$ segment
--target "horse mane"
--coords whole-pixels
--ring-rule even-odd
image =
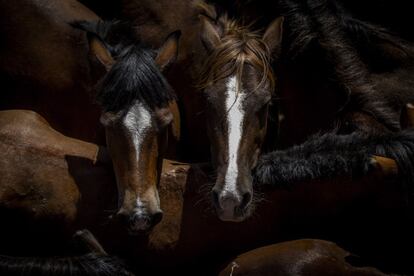
[[[271,55],[270,51],[258,32],[251,31],[248,26],[243,26],[237,21],[228,17],[227,14],[224,13],[214,18],[222,30],[221,42],[208,56],[201,70],[199,84],[200,88],[206,88],[213,82],[225,79],[233,75],[240,80],[242,77],[243,69],[246,64],[253,66],[257,70],[264,74],[258,86],[264,85],[267,79],[270,81],[270,85],[273,91],[275,81],[273,71],[270,65]],[[215,14],[208,10],[206,14],[210,17]]]
[[[39,275],[45,276],[49,275],[74,276],[83,276],[87,275],[102,276],[133,276],[133,274],[127,270],[125,264],[117,258],[90,253],[85,255],[75,257],[47,258],[15,257],[4,256],[0,255],[0,275],[14,276]]]
[[[353,17],[340,7],[338,7],[339,22],[345,30],[358,51],[361,52],[362,57],[368,59],[368,63],[372,63],[376,65],[374,67],[383,67],[383,70],[392,70],[396,67],[400,66],[409,61],[411,62],[414,58],[413,44],[404,40],[385,28],[372,23],[363,21]]]
[[[289,30],[289,37],[290,39],[288,49],[287,49],[290,57],[295,58],[303,53],[307,49],[311,43],[317,40],[318,34],[317,29],[311,17],[310,17],[306,7],[306,4],[302,2],[293,0],[282,0],[280,4],[282,10],[286,20],[284,21],[285,25]]]
[[[256,168],[254,170],[255,183],[259,185],[268,185],[282,187],[288,187],[293,184],[302,181],[309,181],[319,179],[327,179],[347,175],[356,178],[367,174],[373,167],[372,156],[377,155],[390,158],[396,161],[399,169],[399,180],[403,187],[407,192],[407,199],[412,199],[414,192],[414,161],[412,157],[414,154],[414,129],[407,129],[400,132],[392,132],[379,135],[356,132],[345,135],[339,135],[337,129],[325,134],[317,134],[311,137],[304,143],[285,150],[275,151],[264,155],[260,158]]]
[[[152,109],[163,107],[167,106],[175,97],[171,87],[155,63],[156,52],[131,37],[132,31],[130,25],[119,21],[100,21],[96,22],[76,22],[76,26],[80,28],[96,35],[105,45],[115,59],[115,63],[98,85],[98,92],[96,96],[96,100],[106,112],[118,112],[126,108],[131,105],[136,101],[142,102]]]
[[[369,72],[366,66],[361,60],[356,49],[349,40],[343,27],[335,11],[335,7],[330,0],[309,0],[301,4],[295,4],[289,0],[284,0],[285,7],[290,8],[287,12],[287,18],[289,22],[289,27],[293,29],[293,41],[291,51],[304,51],[309,44],[313,42],[322,49],[325,56],[325,61],[332,69],[337,82],[342,88],[342,92],[346,93],[348,98],[362,111],[372,116],[377,120],[392,130],[400,130],[399,118],[397,114],[390,108],[378,94],[369,78]],[[306,46],[299,46],[304,41]],[[300,15],[294,14],[300,10]],[[300,56],[300,52],[295,54]]]

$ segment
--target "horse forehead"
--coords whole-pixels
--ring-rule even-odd
[[[245,102],[249,99],[246,96],[245,86],[243,80],[239,79],[236,75],[227,78],[226,83],[225,99],[226,103],[225,106],[227,110],[227,112],[231,111],[231,109],[235,108],[240,110],[241,109],[245,106]]]
[[[152,126],[152,113],[150,109],[143,104],[139,102],[135,102],[129,109],[126,113],[126,114],[123,120],[124,125],[130,130],[136,131],[141,132],[139,131],[144,131]]]

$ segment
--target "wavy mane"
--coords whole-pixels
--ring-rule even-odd
[[[386,126],[391,130],[395,131],[400,129],[399,121],[399,117],[377,92],[375,86],[371,81],[369,77],[370,73],[367,66],[361,59],[358,52],[353,43],[348,36],[348,31],[343,21],[342,12],[337,5],[335,1],[323,0],[310,0],[300,4],[290,0],[283,0],[286,16],[288,20],[292,40],[290,49],[290,53],[293,57],[301,55],[309,45],[316,45],[322,50],[325,57],[325,61],[333,72],[337,82],[341,87],[342,92],[362,111],[370,115]]]

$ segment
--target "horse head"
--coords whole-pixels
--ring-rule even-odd
[[[201,86],[204,90],[207,101],[208,132],[211,144],[211,152],[213,164],[217,172],[217,177],[212,192],[214,205],[220,219],[226,221],[242,221],[252,213],[253,188],[251,171],[255,166],[266,134],[268,110],[274,89],[274,79],[270,61],[280,48],[283,18],[278,18],[270,25],[262,36],[237,23],[236,21],[228,19],[225,15],[215,19],[208,16],[201,15],[201,40],[207,51],[208,55],[201,77]]]
[[[117,213],[117,217],[127,224],[128,229],[131,233],[135,233],[149,230],[161,220],[163,213],[160,207],[160,202],[157,187],[162,164],[162,156],[167,144],[169,128],[174,119],[173,112],[175,101],[174,93],[161,72],[167,68],[176,58],[178,49],[179,31],[171,33],[166,39],[163,45],[157,50],[150,49],[141,44],[130,39],[117,39],[123,33],[118,30],[120,22],[82,22],[77,24],[88,32],[91,58],[96,60],[106,71],[104,78],[99,82],[96,100],[102,106],[101,123],[105,126],[107,146],[112,159],[119,193],[119,203],[120,207]]]

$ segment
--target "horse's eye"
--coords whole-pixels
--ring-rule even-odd
[[[173,115],[170,110],[169,108],[159,108],[161,109],[156,109],[155,112],[157,124],[160,129],[164,128],[169,125],[172,121],[173,119]]]

